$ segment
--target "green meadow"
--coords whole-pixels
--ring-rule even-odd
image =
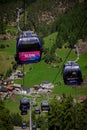
[[[2,45],[6,46],[5,47],[1,49],[0,47],[0,75],[1,74],[5,74],[6,73],[8,69],[12,67],[12,62],[14,61],[15,47],[15,42],[17,41],[7,40],[5,41],[0,41],[0,46]]]

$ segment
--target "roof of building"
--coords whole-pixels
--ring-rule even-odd
[[[1,87],[0,90],[0,92],[7,92],[9,90],[5,87]]]
[[[9,90],[13,90],[14,89],[13,85],[8,85],[5,87]]]

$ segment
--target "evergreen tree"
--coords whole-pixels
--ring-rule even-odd
[[[4,103],[0,98],[0,130],[13,130],[13,124],[12,124],[9,111],[5,108]]]
[[[84,101],[86,102],[76,104],[76,108],[75,119],[76,117],[75,127],[80,130],[86,130],[87,128],[87,101]]]
[[[17,113],[13,113],[13,115],[12,113],[10,117],[11,119],[11,120],[15,127],[16,126],[21,126],[22,124],[22,117]]]

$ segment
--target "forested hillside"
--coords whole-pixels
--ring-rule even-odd
[[[57,19],[57,29],[58,33],[57,40],[57,45],[60,47],[65,44],[66,46],[70,46],[70,45],[72,46],[77,43],[78,40],[81,39],[86,40],[87,38],[87,2],[82,4],[81,4],[73,9],[73,10],[68,13],[63,15],[58,21]]]
[[[13,1],[9,0],[1,0],[0,3],[0,29],[1,27],[0,33],[7,33],[7,29],[8,25],[12,25],[16,26],[16,17],[17,15],[16,8],[23,8],[25,11],[25,13],[21,15],[20,25],[22,29],[26,28],[34,31],[41,37],[45,36],[54,32],[58,31],[59,33],[57,41],[61,43],[59,44],[64,44],[62,43],[67,41],[67,39],[71,42],[73,38],[75,39],[76,34],[80,29],[86,17],[87,11],[87,3],[85,0],[80,3],[80,0],[73,1],[73,0],[69,1],[71,0],[50,0],[50,3],[49,0],[27,0],[17,0]],[[83,30],[82,28],[82,33],[79,37],[85,38],[85,37],[87,30],[84,30],[86,26],[87,22],[84,26]],[[72,33],[75,32],[74,34]]]

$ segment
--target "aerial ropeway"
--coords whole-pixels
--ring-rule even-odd
[[[81,84],[83,80],[82,77],[82,73],[80,68],[78,64],[72,61],[70,61],[64,65],[63,70],[63,79],[65,84],[68,85],[80,85]]]
[[[28,110],[29,110],[30,106],[30,102],[28,98],[25,97],[20,100],[20,104],[19,108],[21,111],[21,115],[26,115]]]
[[[16,52],[15,59],[17,63],[23,65],[24,64],[35,63],[40,62],[42,53],[42,46],[39,39],[37,35],[32,33],[32,31],[24,31],[22,35],[19,36],[17,41],[16,48]]]
[[[26,122],[23,122],[22,125],[22,129],[26,129],[27,127],[27,126]]]
[[[41,110],[44,112],[49,112],[50,110],[50,105],[48,101],[43,101],[41,104]]]
[[[36,130],[37,129],[36,125],[32,125],[32,130]]]
[[[40,108],[39,107],[35,107],[35,111],[34,109],[35,113],[36,114],[40,114],[41,112],[40,113]]]

